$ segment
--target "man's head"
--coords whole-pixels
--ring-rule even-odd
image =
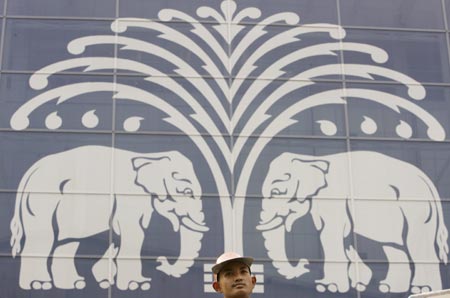
[[[256,283],[256,278],[251,275],[251,266],[254,258],[249,257],[243,257],[234,252],[227,252],[218,257],[216,263],[212,268],[215,278],[213,285],[215,291],[223,294],[225,298],[237,297],[249,297]]]

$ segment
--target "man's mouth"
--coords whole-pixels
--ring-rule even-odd
[[[234,287],[244,287],[247,285],[244,283],[237,283],[232,286]]]

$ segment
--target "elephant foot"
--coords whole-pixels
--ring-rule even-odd
[[[54,287],[61,289],[68,289],[66,290],[76,289],[80,290],[86,288],[86,283],[84,277],[80,276],[77,272],[74,264],[73,259],[54,259],[52,266],[53,278]]]
[[[150,286],[150,282],[140,282],[142,283],[134,282],[130,282],[129,287],[130,290],[135,290],[139,288],[140,286],[140,289],[145,291],[150,289],[151,285]]]
[[[29,257],[21,257],[20,271],[19,284],[22,289],[48,290],[54,287],[53,282],[48,270],[47,265],[48,258],[39,257],[35,258]]]
[[[107,289],[112,285],[108,280],[104,280],[99,282],[99,286],[103,289]]]
[[[409,279],[403,278],[405,277],[397,274],[392,274],[388,273],[388,275],[386,279],[380,281],[378,286],[379,290],[383,293],[400,293],[408,291],[410,288]],[[408,275],[406,271],[404,276],[408,277]]]
[[[140,289],[145,291],[150,289],[151,285],[150,284],[151,278],[147,278],[141,277],[143,278],[139,278],[139,280],[131,280],[125,283],[124,281],[118,281],[117,283],[117,287],[121,290],[132,290],[132,291],[136,290],[140,288]]]
[[[345,282],[340,283],[338,282],[332,282],[328,280],[322,279],[320,280],[316,280],[316,287],[317,291],[322,292],[328,291],[332,293],[334,293],[338,292],[343,293],[348,291],[350,286],[348,280]]]
[[[355,289],[359,292],[364,292],[366,289],[367,287],[368,286],[360,282],[358,282],[355,287]]]
[[[398,293],[406,291],[407,290],[402,290],[396,289],[392,287],[388,283],[380,282],[379,287],[378,287],[380,292],[385,293]],[[415,292],[412,290],[411,289],[412,293],[421,293],[420,289],[416,292]],[[414,289],[414,288],[415,287],[411,288]],[[426,290],[425,292],[427,292]]]
[[[33,281],[31,285],[33,289],[38,290],[50,290],[52,287],[52,283],[48,281]]]
[[[151,286],[150,283],[150,279],[147,280],[149,281],[139,281],[141,282],[135,281],[130,281],[128,285],[128,289],[133,291],[139,289],[137,288],[141,288],[141,290],[149,290]]]
[[[399,285],[394,284],[393,286],[389,284],[384,282],[380,282],[379,287],[380,292],[385,293],[399,293],[407,291],[408,289],[403,286],[399,287]],[[426,292],[430,291],[430,288],[426,286],[424,287],[414,287],[414,285],[411,289],[412,294]]]
[[[412,286],[411,289],[411,293],[416,294],[422,293],[426,293],[431,291],[431,288],[428,286]]]
[[[389,285],[384,283],[380,283],[378,289],[379,287],[379,291],[383,293],[389,293],[390,291],[390,287]]]
[[[145,277],[141,275],[142,268],[141,259],[136,259],[130,260],[119,258],[116,259],[117,272],[116,279],[117,288],[121,290],[136,290],[139,288],[143,290],[147,290],[150,289],[150,284],[151,278]]]
[[[329,285],[321,284],[317,284],[316,287],[317,291],[322,293],[328,290],[329,291],[333,293],[336,293],[338,289],[337,285],[335,284],[327,284]]]
[[[96,262],[92,268],[92,272],[95,279],[98,283],[101,288],[105,289],[110,288],[114,284],[114,280],[116,276],[117,272],[117,268],[116,263],[112,260],[117,256],[118,250],[114,245],[115,244],[111,244],[108,249],[100,259]]]
[[[83,280],[80,280],[76,281],[74,285],[76,289],[79,289],[80,290],[85,288],[86,286],[86,282]]]

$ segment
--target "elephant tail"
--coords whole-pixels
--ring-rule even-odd
[[[13,258],[20,253],[22,248],[21,244],[24,233],[23,227],[22,216],[23,209],[22,207],[28,198],[29,194],[26,190],[28,182],[36,169],[34,169],[31,173],[27,172],[21,181],[17,190],[14,214],[10,224],[11,235],[10,244],[12,248],[12,254]]]
[[[444,222],[443,215],[442,207],[440,201],[436,201],[436,205],[438,214],[438,225],[436,237],[436,241],[439,249],[439,256],[442,261],[447,265],[448,259],[449,248],[447,243],[448,237],[448,231],[446,227]]]
[[[10,244],[12,248],[12,256],[15,257],[21,250],[21,243],[23,236],[23,230],[22,219],[21,212],[22,214],[21,205],[22,200],[23,202],[23,197],[29,194],[21,193],[17,193],[16,198],[16,203],[14,215],[11,221],[10,225],[11,233],[11,237]]]
[[[444,219],[443,213],[442,206],[439,194],[433,182],[425,176],[425,180],[433,196],[436,209],[437,213],[437,222],[436,241],[439,251],[439,256],[440,260],[447,264],[448,262],[448,258],[449,248],[447,243],[448,237],[448,231],[445,224]]]

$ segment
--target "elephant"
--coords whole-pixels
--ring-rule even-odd
[[[154,210],[170,221],[174,231],[180,234],[181,242],[180,255],[172,265],[164,255],[157,259],[161,264],[156,268],[167,274],[178,277],[188,271],[199,252],[203,235],[209,228],[205,225],[201,199],[202,191],[191,161],[178,151],[173,151],[154,153],[141,153],[101,146],[92,145],[79,147],[44,157],[33,164],[23,176],[18,187],[14,215],[11,221],[11,244],[13,257],[21,253],[19,286],[23,289],[49,289],[53,287],[65,289],[82,289],[86,285],[84,277],[79,276],[73,260],[82,239],[103,232],[111,230],[120,238],[118,248],[111,244],[104,256],[93,268],[94,276],[103,288],[111,286],[115,278],[117,288],[121,290],[136,289],[148,290],[150,286],[150,278],[142,276],[141,250],[144,242],[145,229],[149,226],[151,217]],[[111,261],[108,268],[108,256]]]
[[[430,178],[418,168],[411,164],[380,153],[369,151],[354,151],[321,156],[312,156],[286,152],[273,159],[262,186],[262,209],[257,229],[261,231],[268,254],[279,273],[289,279],[298,277],[309,271],[307,259],[300,259],[294,264],[289,263],[285,245],[286,232],[291,232],[295,221],[309,213],[317,230],[324,257],[323,278],[315,281],[317,292],[347,292],[352,285],[358,291],[364,291],[372,278],[372,271],[361,259],[353,245],[346,245],[344,239],[353,233],[371,240],[380,245],[389,263],[386,276],[377,286],[381,292],[409,292],[416,293],[442,289],[442,283],[439,266],[441,261],[447,263],[449,250],[447,242],[448,232],[444,222],[440,198],[437,190]],[[359,279],[355,278],[356,263],[359,267]]]

